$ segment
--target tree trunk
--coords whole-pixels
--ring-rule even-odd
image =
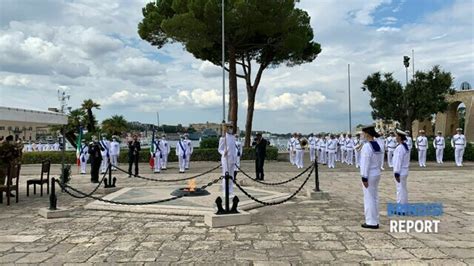
[[[237,80],[236,59],[235,48],[231,46],[229,48],[229,102],[228,121],[232,121],[234,130],[234,135],[237,130],[238,108],[238,99]]]
[[[256,92],[257,91],[252,88],[247,88],[248,96],[247,94],[248,99],[247,100],[248,104],[247,109],[247,113],[245,129],[245,140],[244,147],[250,147],[251,142],[252,130],[252,125],[254,110]]]

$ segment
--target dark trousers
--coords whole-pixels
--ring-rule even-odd
[[[257,156],[255,161],[256,169],[256,178],[259,180],[264,180],[264,163],[265,157],[261,156]]]
[[[138,176],[139,174],[139,170],[138,165],[139,157],[137,156],[130,156],[129,159],[129,169],[128,171],[129,175],[132,175],[132,167],[134,163],[135,165],[135,176]]]
[[[98,182],[99,180],[99,171],[101,164],[101,160],[92,160],[91,163],[91,182]]]

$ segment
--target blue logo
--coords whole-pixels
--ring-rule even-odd
[[[391,203],[387,203],[387,216],[391,217],[392,216],[441,216],[443,213],[443,207],[442,203],[413,203],[403,204]]]

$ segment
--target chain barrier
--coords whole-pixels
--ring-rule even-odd
[[[107,203],[121,205],[149,205],[162,203],[167,202],[178,199],[184,197],[184,195],[170,197],[170,198],[153,201],[143,202],[124,202],[109,200],[98,197],[91,195],[89,195],[81,191],[66,184],[62,184],[60,181],[56,180],[56,182],[61,188],[64,191],[71,196],[75,198],[85,198],[85,197],[100,201]],[[209,187],[218,182],[223,178],[221,175],[220,177],[215,179],[207,184],[204,185],[200,188],[203,189]],[[76,195],[67,189],[69,189],[80,195],[82,196],[79,196]]]
[[[256,202],[261,204],[265,206],[270,206],[282,204],[290,200],[298,194],[305,185],[311,176],[315,168],[313,164],[311,171],[310,172],[300,187],[291,195],[287,198],[276,202],[265,202],[258,199],[251,195],[246,191],[236,182],[232,179],[231,179],[238,188],[248,197]]]
[[[203,176],[212,172],[220,167],[220,163],[219,165],[207,171],[197,175],[189,177],[177,179],[172,179],[164,180],[156,179],[148,177],[137,175],[131,175],[134,177],[145,180],[157,182],[176,182],[185,181],[197,178]],[[127,174],[128,174],[128,171],[125,170],[120,168],[116,167],[116,169]]]
[[[88,197],[92,195],[99,189],[103,182],[105,180],[110,168],[111,167],[107,167],[107,169],[105,173],[103,175],[101,179],[97,185],[91,192],[84,195],[79,196],[75,195],[77,199],[78,198],[84,198]],[[57,182],[60,182],[58,179]]]
[[[245,176],[253,181],[264,185],[271,186],[275,186],[285,184],[291,182],[295,180],[301,176],[313,167],[314,167],[314,164],[311,164],[310,166],[306,168],[303,172],[300,173],[296,176],[284,181],[278,182],[265,182],[252,177],[241,169],[241,168],[236,165],[235,165],[238,170]]]

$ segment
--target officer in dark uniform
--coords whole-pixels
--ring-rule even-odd
[[[135,164],[135,176],[138,176],[139,172],[138,164],[139,160],[139,153],[141,149],[140,142],[138,141],[138,137],[135,133],[133,136],[133,140],[128,142],[129,153],[128,151],[129,163],[129,168],[128,173],[130,178],[132,174],[132,165]]]
[[[88,151],[91,164],[91,182],[94,183],[99,183],[99,169],[101,165],[102,159],[101,151],[103,151],[103,149],[98,142],[98,140],[96,136],[92,136],[92,142],[89,144]]]
[[[255,147],[256,155],[256,159],[255,163],[256,167],[256,179],[259,180],[264,180],[264,162],[266,154],[266,149],[268,144],[269,146],[269,141],[268,141],[262,137],[261,133],[257,133],[256,137],[253,143],[252,144],[253,147]]]

